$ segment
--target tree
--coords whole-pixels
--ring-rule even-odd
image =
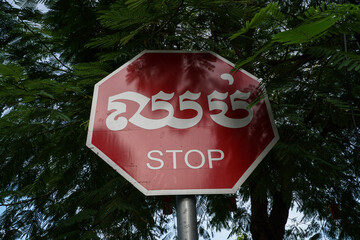
[[[252,215],[253,222],[260,221],[263,228],[257,228],[251,233],[259,234],[258,239],[269,238],[269,235],[281,236],[284,232],[283,225],[286,221],[288,209],[293,199],[297,201],[305,215],[318,214],[320,221],[329,216],[327,206],[334,202],[342,205],[342,222],[357,220],[351,216],[353,211],[358,213],[358,209],[345,207],[349,202],[356,203],[358,185],[356,161],[358,157],[358,146],[359,142],[356,115],[354,111],[354,105],[359,106],[355,96],[358,83],[356,79],[358,62],[358,57],[344,49],[344,44],[350,45],[349,41],[344,40],[344,35],[353,39],[353,52],[358,51],[356,35],[357,30],[349,26],[359,17],[357,6],[324,4],[321,6],[311,7],[295,19],[291,16],[287,17],[281,9],[278,18],[288,21],[300,19],[293,28],[274,34],[260,51],[249,58],[253,61],[257,57],[261,58],[261,66],[265,71],[263,77],[267,72],[277,75],[266,77],[270,79],[269,88],[274,84],[286,85],[286,92],[279,93],[277,99],[282,113],[275,118],[283,122],[279,129],[283,140],[277,147],[279,151],[274,152],[267,171],[271,172],[276,169],[275,176],[270,179],[265,175],[265,179],[278,189],[269,189],[269,193],[272,197],[272,212],[267,214],[267,201],[252,196],[252,211],[260,211],[259,218]],[[356,230],[347,224],[345,232],[336,233],[343,237],[347,233],[356,238]],[[259,192],[255,189],[262,185],[256,182],[254,187],[250,181],[250,193],[255,195]],[[329,235],[334,237],[334,229],[330,229]],[[271,5],[268,5],[268,12],[272,15]],[[278,47],[280,55],[272,51]],[[281,67],[281,72],[273,69]],[[247,63],[248,59],[238,64]],[[316,233],[314,237],[320,235]]]
[[[358,239],[359,205],[359,124],[360,86],[359,82],[360,60],[359,56],[360,8],[356,5],[325,2],[320,5],[315,1],[171,1],[115,0],[85,1],[49,0],[44,2],[49,11],[43,12],[36,9],[36,1],[18,1],[22,8],[15,8],[5,1],[1,1],[0,76],[1,91],[0,176],[1,185],[0,203],[7,208],[0,218],[0,236],[5,239],[15,239],[22,235],[32,239],[96,239],[156,239],[171,230],[170,218],[161,213],[161,197],[145,197],[87,149],[85,142],[93,85],[116,68],[144,49],[211,50],[237,63],[236,67],[241,67],[263,78],[271,101],[281,140],[234,197],[240,202],[251,202],[250,214],[246,205],[232,212],[224,210],[224,202],[231,202],[228,196],[201,196],[198,200],[200,213],[207,217],[202,219],[201,232],[205,237],[211,237],[204,229],[232,228],[233,232],[245,239],[251,234],[252,239],[312,238],[317,239],[321,237]],[[295,203],[310,223],[307,229],[285,228],[289,210]],[[329,205],[338,207],[341,213],[338,220],[332,220]]]

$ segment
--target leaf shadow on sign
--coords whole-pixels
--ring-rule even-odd
[[[214,89],[221,88],[221,83],[220,74],[216,69],[219,59],[211,53],[202,53],[180,52],[176,53],[159,52],[155,53],[146,53],[132,63],[126,68],[127,72],[126,77],[126,83],[135,87],[136,91],[150,98],[161,91],[168,93],[174,93],[174,97],[169,101],[172,105],[174,109],[174,117],[185,119],[194,117],[198,112],[190,109],[182,111],[179,107],[179,96],[187,91],[194,93],[201,93],[200,97],[195,101],[203,107],[203,114],[208,116],[207,97]],[[148,106],[141,112],[144,116],[156,118],[162,118],[166,116],[168,112],[161,110],[150,111],[152,107]],[[203,117],[200,124],[207,125],[208,118]],[[186,131],[176,133],[181,134]]]
[[[181,93],[186,90],[198,91],[202,90],[204,86],[207,86],[208,79],[212,77],[211,73],[215,67],[214,63],[215,63],[217,59],[214,55],[207,53],[160,53],[146,53],[132,63],[127,68],[126,80],[128,84],[136,82],[137,88],[138,91],[150,95],[157,91],[160,89],[165,92],[176,92]]]
[[[219,125],[214,129],[213,133],[217,140],[216,145],[226,153],[224,161],[226,163],[224,167],[224,178],[234,178],[227,181],[236,183],[243,174],[251,167],[257,167],[255,166],[251,166],[254,162],[275,137],[270,118],[265,101],[266,100],[262,100],[252,107],[253,117],[250,123],[246,126],[242,128],[227,128]],[[258,91],[258,87],[254,85],[251,85],[246,88],[246,92],[251,92],[252,95],[249,100],[256,98],[256,92]],[[233,111],[231,118],[244,117],[243,113]]]

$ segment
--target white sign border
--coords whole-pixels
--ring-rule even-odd
[[[92,138],[98,92],[99,86],[104,82],[139,58],[146,53],[209,53],[229,64],[230,66],[234,67],[235,65],[221,56],[211,51],[189,51],[167,50],[144,50],[129,61],[95,84],[91,109],[88,132],[86,143],[87,146],[122,176],[146,196],[173,195],[193,195],[216,194],[234,194],[269,152],[279,139],[279,135],[275,123],[269,100],[265,93],[265,98],[264,98],[268,113],[271,123],[274,136],[272,140],[256,159],[245,172],[232,188],[210,189],[187,189],[165,190],[148,190],[133,178],[126,172],[116,164],[104,153],[92,144],[91,140]],[[244,70],[240,68],[240,71],[260,83],[261,82],[258,78]]]

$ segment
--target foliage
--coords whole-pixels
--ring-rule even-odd
[[[4,1],[0,1],[0,116],[0,205],[7,207],[0,217],[0,239],[146,239],[172,238],[174,229],[173,216],[166,216],[161,212],[162,201],[160,197],[145,197],[84,146],[93,89],[95,83],[144,49],[211,50],[236,63],[236,67],[242,67],[263,79],[272,105],[281,140],[236,194],[238,206],[233,212],[228,211],[229,196],[198,196],[199,232],[206,239],[210,239],[213,230],[227,228],[240,239],[274,239],[330,238],[355,239],[360,238],[357,224],[360,220],[359,143],[360,69],[359,46],[360,6],[351,4],[339,4],[325,1],[320,6],[314,1],[293,1],[215,0],[211,1],[187,0],[99,0],[44,0],[17,0],[17,8]],[[295,224],[285,227],[291,207],[298,208],[308,226],[305,230]],[[328,206],[337,202],[341,212],[339,221],[332,219]],[[41,11],[36,8],[40,1],[49,9]]]

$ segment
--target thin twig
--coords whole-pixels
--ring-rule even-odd
[[[55,192],[57,190],[54,190],[50,192],[45,194],[41,195],[40,196],[29,199],[24,200],[22,201],[6,204],[0,204],[0,206],[5,206],[3,207],[18,205],[30,202],[35,200],[41,198],[48,196]]]
[[[159,27],[155,33],[151,35],[151,38],[155,35],[159,33],[162,29],[170,23],[170,22],[177,14],[184,2],[185,1],[181,0],[175,10],[173,14],[169,16],[169,18]]]
[[[355,129],[355,133],[357,140],[357,145],[360,145],[360,136],[356,122],[354,113],[353,104],[353,97],[351,93],[351,85],[350,80],[347,79],[346,84],[348,95],[348,102],[350,106],[350,111],[352,118],[353,125]],[[347,45],[347,41],[346,34],[343,34],[344,40],[344,50],[346,54],[348,51]],[[345,76],[347,75],[345,71]]]
[[[44,46],[48,51],[60,64],[71,72],[74,70],[72,69],[63,63],[51,50],[35,32],[26,24],[24,20],[23,20],[18,16],[19,21],[24,25],[26,29],[27,29],[39,40],[40,44]]]

